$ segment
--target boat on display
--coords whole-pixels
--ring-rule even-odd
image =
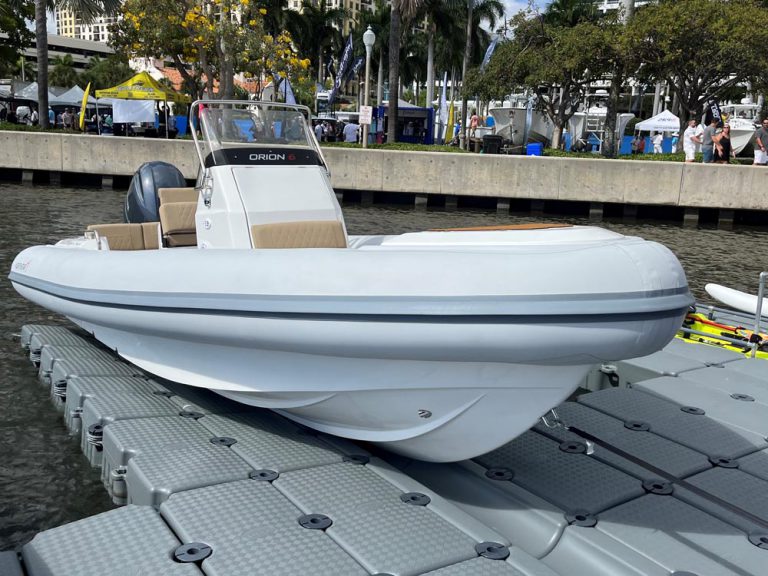
[[[728,104],[721,106],[721,113],[726,114],[728,123],[730,127],[730,135],[733,154],[737,155],[743,151],[754,139],[759,123],[760,106],[749,101],[749,99],[745,99],[739,104]]]
[[[20,295],[73,321],[130,362],[159,377],[209,389],[242,403],[269,408],[318,431],[378,444],[411,457],[435,461],[462,460],[492,450],[527,430],[537,419],[571,395],[594,364],[645,355],[660,349],[674,337],[692,300],[683,270],[675,256],[660,244],[594,227],[534,225],[428,231],[395,235],[349,235],[322,153],[308,124],[308,108],[260,102],[209,101],[193,104],[195,142],[201,168],[195,189],[183,189],[157,165],[138,171],[126,201],[127,224],[95,225],[81,237],[25,249],[14,260],[9,278]]]

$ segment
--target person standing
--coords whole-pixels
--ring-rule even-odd
[[[33,108],[30,117],[30,125],[35,126],[39,125],[39,114],[36,108]]]
[[[56,119],[55,114],[52,108],[49,105],[48,112],[48,116],[49,126],[50,128],[54,128],[56,123]]]
[[[695,158],[696,146],[699,141],[698,137],[696,134],[696,121],[692,119],[688,121],[688,125],[683,135],[683,148],[685,155],[685,163],[693,163]]]
[[[317,140],[319,142],[323,141],[323,134],[324,130],[322,122],[317,122],[314,128],[314,133]]]
[[[713,117],[710,122],[710,123],[704,130],[701,139],[703,159],[703,163],[712,163],[714,159],[714,139],[717,133],[716,131],[718,123],[718,119]]]
[[[470,130],[470,137],[474,137],[477,129],[479,125],[479,117],[474,109],[471,117],[469,126]]]
[[[675,154],[678,150],[679,142],[679,133],[677,132],[673,132],[671,142],[671,152]]]
[[[715,146],[714,153],[714,162],[722,164],[726,164],[729,163],[732,153],[732,147],[730,137],[730,127],[727,123],[723,128],[722,132],[714,137]]]
[[[662,152],[663,136],[661,132],[657,132],[652,139],[654,154],[661,154]]]
[[[767,151],[768,147],[768,118],[762,120],[762,125],[756,132],[754,151],[754,165],[760,165],[765,166],[768,162],[768,155]]]
[[[359,125],[351,121],[344,126],[343,132],[344,142],[351,143],[356,143],[358,139]]]

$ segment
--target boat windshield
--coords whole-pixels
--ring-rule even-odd
[[[217,165],[270,163],[277,158],[289,157],[303,159],[313,159],[310,163],[317,164],[320,157],[313,132],[307,128],[308,108],[270,102],[236,101],[198,101],[192,105],[190,124],[194,127],[193,135],[202,166],[209,167]],[[298,157],[289,151],[299,152]]]

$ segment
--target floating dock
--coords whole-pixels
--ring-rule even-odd
[[[117,509],[42,532],[16,552],[0,552],[0,576],[77,576],[203,574],[210,576],[268,575],[603,576],[764,576],[768,571],[768,363],[733,351],[675,340],[660,353],[596,370],[585,383],[590,389],[511,443],[473,460],[449,465],[413,461],[306,429],[271,412],[234,403],[205,390],[159,380],[118,359],[83,332],[59,326],[26,325],[20,338],[38,372],[38,377],[92,466],[101,468],[101,478]]]

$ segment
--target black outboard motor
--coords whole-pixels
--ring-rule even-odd
[[[157,193],[159,188],[178,188],[187,186],[185,179],[179,170],[171,164],[159,161],[153,161],[142,164],[132,178],[125,202],[124,211],[124,221],[128,223],[155,222],[159,221],[159,198]]]

